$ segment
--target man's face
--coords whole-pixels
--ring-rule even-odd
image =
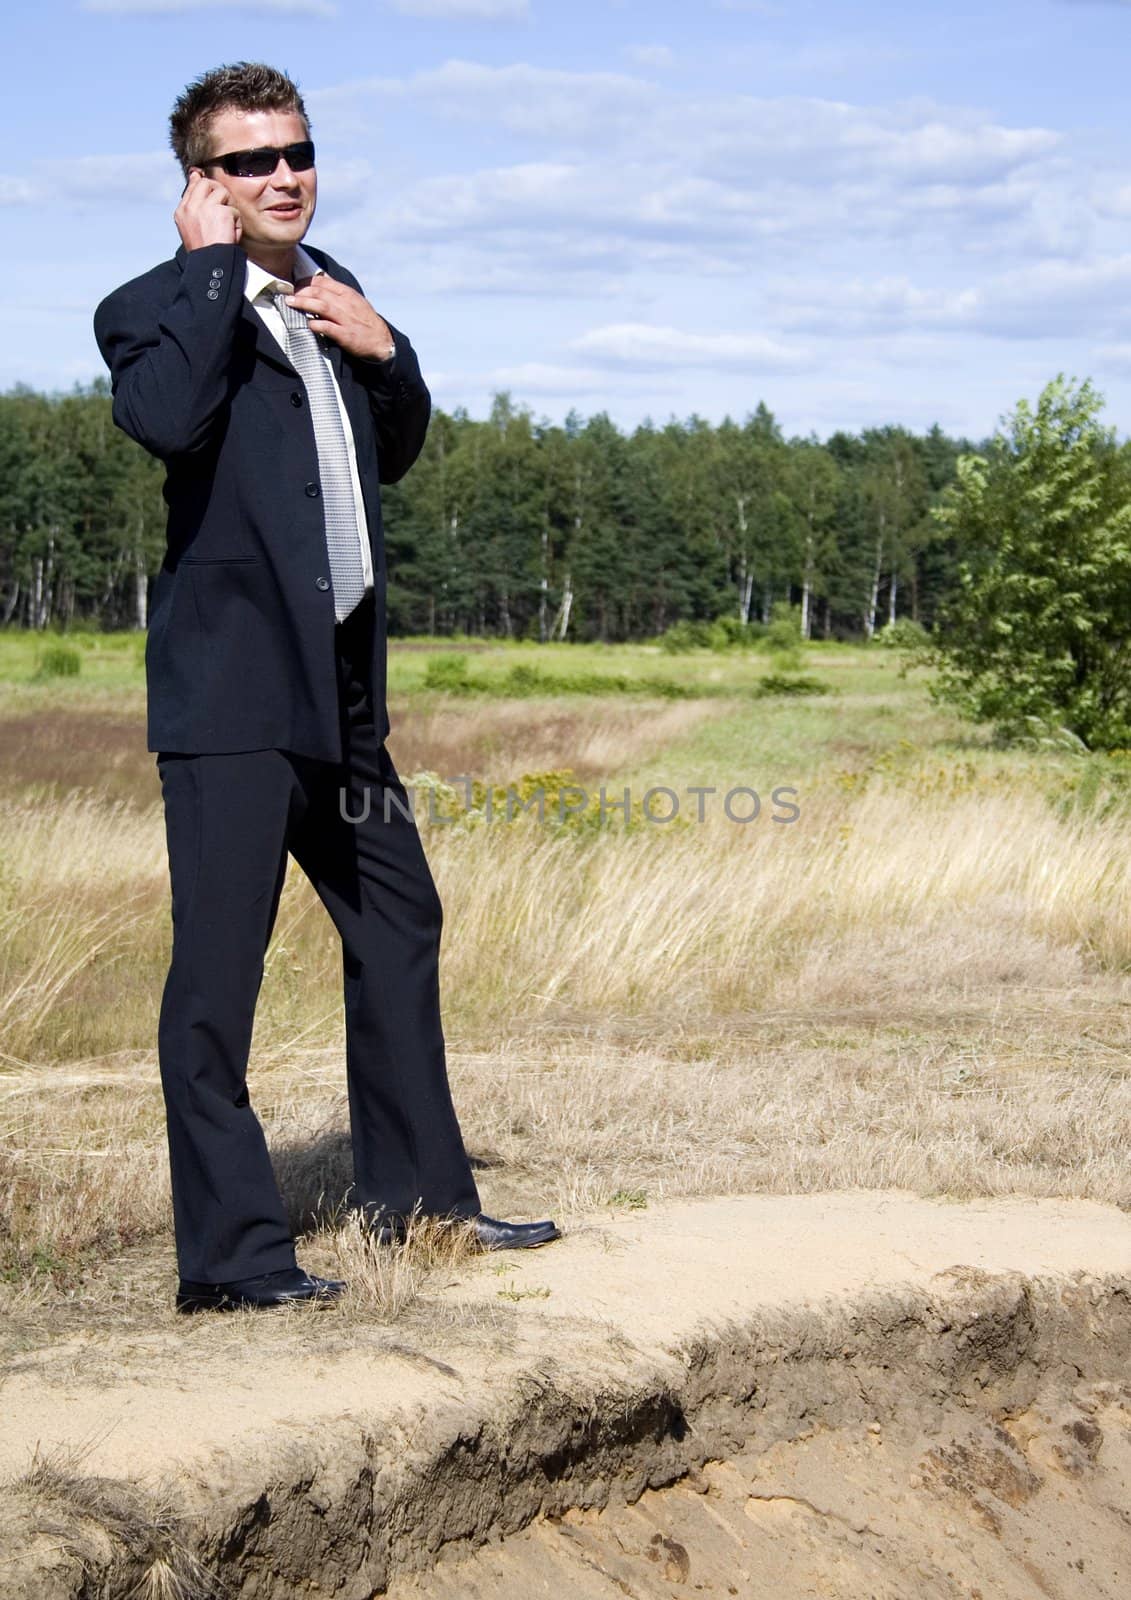
[[[282,159],[268,177],[232,177],[219,166],[206,166],[204,176],[224,186],[239,214],[242,227],[242,242],[286,246],[302,240],[314,215],[317,189],[316,168],[294,173]],[[211,122],[208,141],[208,156],[259,147],[282,147],[305,140],[308,136],[303,120],[295,112],[269,111],[243,112],[233,108],[223,108]]]

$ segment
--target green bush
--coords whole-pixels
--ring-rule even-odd
[[[798,657],[802,644],[800,609],[780,600],[773,605],[770,622],[764,631],[764,642],[771,651],[785,657]]]
[[[686,653],[693,649],[702,648],[710,649],[717,647],[717,636],[714,630],[714,624],[705,620],[682,619],[669,627],[660,637],[660,645],[665,652],[675,654]]]
[[[424,680],[424,688],[453,693],[468,693],[475,687],[468,673],[467,658],[464,654],[444,654],[433,657],[427,664]]]
[[[832,686],[819,679],[796,675],[769,673],[760,679],[755,692],[760,696],[779,695],[820,695],[832,693]]]
[[[461,655],[437,657],[427,666],[424,683],[426,688],[461,694],[479,693],[496,696],[521,698],[562,695],[653,695],[668,698],[689,698],[724,692],[716,686],[687,684],[659,676],[633,677],[625,674],[590,672],[571,674],[554,673],[529,663],[517,663],[500,677],[472,677],[467,670],[466,658]]]
[[[919,623],[909,618],[899,618],[893,623],[888,623],[876,632],[875,641],[885,648],[900,649],[913,652],[926,647],[929,643],[930,637],[926,629]]]
[[[81,669],[81,655],[79,650],[68,644],[46,644],[41,646],[37,656],[35,676],[40,679],[78,676]]]
[[[749,621],[745,623],[733,615],[728,614],[718,618],[712,626],[721,637],[724,648],[745,649],[759,643],[766,633],[765,627],[757,621]]]
[[[1131,615],[1131,454],[1098,419],[1104,401],[1089,383],[1066,382],[1062,373],[1042,390],[1035,409],[1022,399],[984,453],[959,456],[956,477],[934,509],[933,518],[960,554],[955,585],[940,607],[931,656],[939,670],[928,691],[970,718],[992,723],[1001,741],[1029,740],[1034,728],[1062,728],[1089,749],[1126,748],[1131,742],[1131,673],[1128,669],[1128,619]]]
[[[504,693],[514,696],[522,697],[553,692],[551,684],[537,666],[526,663],[520,663],[510,668],[504,681]]]
[[[757,622],[743,624],[737,617],[728,614],[711,621],[696,619],[683,619],[669,627],[660,637],[659,644],[665,652],[675,654],[685,653],[698,648],[716,651],[750,647],[767,631]]]

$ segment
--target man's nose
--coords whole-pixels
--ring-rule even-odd
[[[295,186],[299,180],[287,162],[285,156],[280,154],[276,167],[271,177],[272,183],[276,186]]]

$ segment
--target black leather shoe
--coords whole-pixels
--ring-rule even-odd
[[[494,1250],[509,1248],[533,1248],[560,1238],[561,1234],[555,1223],[549,1220],[532,1223],[508,1223],[481,1214],[474,1218],[443,1219],[453,1226],[470,1221],[480,1250]],[[403,1243],[406,1236],[406,1223],[402,1217],[389,1217],[382,1222],[371,1225],[370,1236],[376,1242],[383,1245]]]
[[[296,1266],[242,1280],[209,1284],[180,1279],[175,1303],[177,1311],[187,1313],[209,1310],[234,1310],[242,1307],[268,1308],[300,1301],[313,1301],[327,1304],[339,1297],[347,1286],[340,1280],[328,1280],[308,1274]]]
[[[543,1245],[561,1237],[560,1231],[552,1219],[531,1223],[513,1223],[502,1221],[481,1214],[472,1220],[474,1231],[481,1249],[490,1251],[508,1248],[531,1248]]]

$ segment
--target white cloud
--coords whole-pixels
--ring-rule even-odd
[[[498,20],[523,19],[529,15],[529,0],[390,0],[393,9],[403,14],[426,18]]]
[[[671,66],[676,59],[675,54],[671,47],[658,44],[638,45],[626,47],[624,54],[635,64],[644,67],[665,68]]]
[[[1092,352],[1096,368],[1102,374],[1108,373],[1121,376],[1131,376],[1131,342],[1101,345]]]
[[[39,198],[39,190],[25,178],[0,175],[0,205],[35,204]]]
[[[208,10],[266,13],[282,16],[315,16],[325,18],[337,16],[339,7],[330,0],[81,0],[80,9],[96,13],[144,15],[173,15]]]
[[[169,201],[170,215],[184,183],[171,153],[154,152],[141,154],[89,155],[67,160],[53,159],[36,163],[29,174],[18,178],[0,174],[0,204],[52,205],[62,199],[80,204],[104,205],[110,200],[115,205],[130,204],[145,205]]]
[[[686,329],[638,323],[620,323],[593,329],[573,341],[573,348],[584,354],[602,356],[611,361],[643,367],[732,366],[755,370],[797,371],[812,365],[813,358],[810,353],[763,335],[739,333],[703,334]]]
[[[382,204],[340,210],[318,239],[344,260],[369,265],[394,294],[475,295],[605,306],[604,325],[571,347],[581,358],[622,365],[801,372],[811,360],[797,340],[819,331],[823,353],[891,335],[884,361],[910,360],[916,337],[939,340],[952,331],[1016,338],[1035,320],[1052,329],[1096,317],[1096,299],[1087,292],[1074,312],[1071,290],[998,279],[1044,258],[1085,263],[1094,258],[1104,221],[1092,197],[1117,192],[1104,171],[1090,170],[1085,184],[1066,138],[1052,128],[1011,126],[972,109],[919,100],[878,107],[813,97],[677,94],[629,71],[574,72],[519,63],[501,67],[450,60],[409,77],[359,80],[319,91],[313,107],[321,125],[338,119],[355,142],[360,131],[418,117],[499,132],[525,159],[506,165],[457,170],[398,183],[392,167],[372,185]],[[729,318],[734,333],[685,339],[674,362],[666,328],[704,304]],[[397,239],[388,263],[374,248],[376,237]],[[1094,329],[1098,337],[1119,337],[1110,318]],[[334,180],[327,164],[322,181],[328,201]],[[550,355],[543,341],[531,358]]]
[[[834,279],[781,280],[773,285],[768,298],[782,325],[811,332],[874,335],[882,331],[899,331],[912,327],[954,326],[970,316],[978,299],[972,290],[953,292],[915,286],[907,277],[894,275],[867,281],[858,278],[838,281]]]
[[[511,302],[503,330],[475,380],[549,398],[692,385],[708,372],[733,393],[765,373],[785,388],[814,370],[865,371],[869,386],[893,368],[932,370],[979,338],[1013,342],[1085,335],[1115,352],[1131,341],[1131,260],[1116,243],[1131,212],[1131,184],[1075,152],[1072,139],[1044,126],[1016,127],[969,108],[919,100],[877,107],[815,97],[680,93],[629,70],[591,72],[451,60],[411,76],[363,78],[306,94],[323,142],[319,216],[311,239],[351,267],[396,318],[398,303],[430,296],[440,306],[466,296],[490,319],[489,297]],[[42,163],[0,179],[0,204],[158,202],[171,213],[181,186],[171,154]],[[448,140],[447,171],[353,151],[386,149],[392,124],[408,149],[420,124]],[[518,158],[492,165],[474,165],[465,125]]]
[[[1050,155],[1063,140],[1059,132],[1043,127],[1014,128],[991,122],[969,109],[919,101],[878,108],[804,96],[762,97],[735,93],[711,96],[673,95],[667,87],[630,73],[570,71],[521,63],[498,67],[454,58],[406,79],[372,78],[320,91],[314,100],[319,109],[396,98],[420,102],[434,114],[562,146],[571,153],[589,151],[601,161],[635,159],[653,165],[670,162],[684,171],[736,181],[750,188],[764,181],[792,181],[811,187],[852,176],[863,181],[950,182],[975,189]]]
[[[496,367],[486,375],[486,382],[490,387],[510,389],[520,395],[538,395],[590,397],[599,396],[614,389],[620,392],[631,393],[655,389],[655,379],[649,375],[627,372],[612,375],[607,367],[573,366],[542,362],[525,362],[513,365]]]
[[[997,273],[979,283],[955,289],[917,286],[904,276],[839,282],[822,279],[776,283],[769,296],[770,306],[784,326],[814,332],[872,337],[909,330],[962,332],[1011,339],[1060,339],[1079,334],[1115,338],[1131,331],[1131,253],[1076,261],[1048,260]]]

